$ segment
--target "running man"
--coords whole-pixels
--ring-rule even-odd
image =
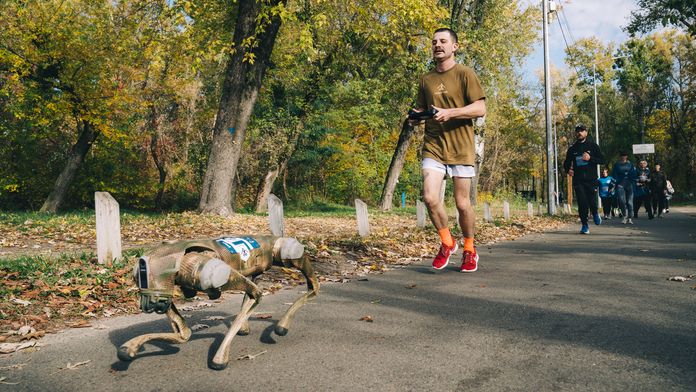
[[[485,95],[475,72],[469,67],[456,63],[455,54],[459,47],[457,34],[452,29],[442,28],[434,31],[431,46],[436,68],[419,79],[417,107],[413,111],[420,112],[430,109],[435,113],[431,119],[426,120],[425,127],[422,168],[424,193],[423,198],[431,219],[439,234],[441,241],[441,247],[432,264],[435,269],[443,269],[448,264],[450,257],[458,248],[457,242],[452,236],[448,226],[448,219],[443,203],[440,199],[440,191],[445,176],[452,177],[454,185],[454,197],[459,216],[459,223],[463,233],[464,250],[460,272],[473,272],[477,270],[479,257],[474,246],[474,232],[475,214],[469,198],[472,177],[476,176],[475,169],[475,152],[473,119],[486,115]]]

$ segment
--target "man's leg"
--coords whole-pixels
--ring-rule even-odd
[[[621,214],[625,221],[627,217],[627,211],[626,192],[623,186],[617,186],[616,193],[618,201],[619,208],[621,212]]]
[[[445,174],[436,170],[428,169],[423,169],[423,200],[428,210],[429,215],[433,224],[437,230],[448,228],[448,218],[443,203],[440,199],[441,188]]]
[[[628,223],[632,223],[631,217],[632,218],[633,217],[634,207],[633,186],[628,186],[630,187],[625,188],[626,199],[627,211]]]
[[[471,178],[465,177],[453,177],[454,185],[454,195],[457,209],[459,213],[459,224],[462,230],[464,241],[464,248],[462,264],[460,270],[462,272],[475,272],[478,268],[478,263],[479,257],[474,246],[475,224],[475,213],[470,200],[470,196]]]
[[[645,197],[645,207],[647,211],[650,220],[654,218],[654,216],[652,208],[652,194],[647,194]]]
[[[454,195],[457,209],[459,213],[459,224],[462,230],[463,235],[465,239],[470,238],[472,242],[470,250],[473,251],[473,239],[475,232],[475,214],[470,201],[470,192],[471,178],[454,177]],[[467,250],[466,243],[465,245],[465,250]]]
[[[587,226],[588,224],[589,201],[588,198],[591,195],[587,195],[586,187],[581,184],[576,184],[574,188],[576,195],[578,207],[579,216],[581,220],[582,226]]]
[[[437,230],[442,243],[441,247],[432,264],[434,269],[442,269],[448,264],[451,254],[457,250],[456,242],[451,235],[448,225],[448,218],[443,203],[440,199],[440,193],[445,173],[434,169],[425,168],[422,170],[423,176],[423,200],[426,205],[430,217],[433,224]]]

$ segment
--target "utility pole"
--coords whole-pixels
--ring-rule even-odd
[[[559,177],[558,153],[557,136],[557,125],[555,121],[553,124],[553,130],[554,152],[554,165],[555,187],[555,199],[554,199],[556,206],[560,206],[559,199],[559,188],[560,190]]]
[[[544,65],[545,99],[546,138],[547,175],[547,210],[549,215],[554,215],[556,211],[556,206],[554,201],[555,187],[553,169],[553,149],[552,126],[551,89],[548,32],[549,0],[542,0],[543,22]]]
[[[596,65],[594,61],[592,65],[593,67],[593,79],[594,101],[594,113],[595,135],[595,140],[598,147],[599,147],[599,132],[598,115],[597,94],[596,71]],[[597,207],[601,206],[601,199],[599,191],[597,193]],[[600,178],[601,176],[600,165],[596,165],[597,171],[597,177]]]

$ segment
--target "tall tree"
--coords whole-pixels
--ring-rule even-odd
[[[214,126],[212,147],[201,191],[199,206],[199,212],[228,216],[233,213],[232,196],[238,164],[245,138],[246,130],[273,48],[281,22],[281,15],[285,0],[254,0],[239,2],[237,10],[233,52],[228,61],[223,83],[219,108]]]
[[[638,0],[637,4],[638,10],[632,12],[630,21],[626,29],[630,34],[643,33],[649,32],[660,25],[664,27],[670,25],[686,29],[689,34],[696,35],[696,3],[692,0]]]
[[[129,3],[96,2],[80,0],[52,1],[8,1],[3,5],[0,56],[3,74],[8,75],[3,91],[15,108],[24,107],[23,111],[11,114],[16,118],[21,118],[32,112],[29,124],[39,130],[49,115],[65,133],[59,136],[73,144],[61,158],[62,169],[40,211],[56,212],[64,202],[69,188],[92,145],[100,135],[114,136],[122,134],[114,125],[114,118],[125,117],[131,78],[129,53],[138,52],[138,43],[133,32],[140,19],[140,8]],[[31,111],[32,107],[45,109]]]

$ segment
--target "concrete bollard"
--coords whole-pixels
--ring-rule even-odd
[[[284,226],[284,209],[282,200],[276,196],[271,193],[268,198],[268,208],[269,224],[271,232],[274,236],[281,237],[285,237]]]
[[[365,237],[370,235],[370,229],[368,217],[368,211],[366,203],[359,199],[355,199],[355,204],[357,220],[358,228],[358,233],[361,237]]]
[[[416,203],[416,207],[417,227],[420,228],[424,228],[425,226],[426,214],[426,208],[423,202],[417,199]]]
[[[122,247],[120,229],[120,211],[118,202],[107,192],[95,192],[96,233],[98,263],[110,265],[115,260],[121,258],[122,254]]]
[[[492,222],[493,220],[490,209],[490,206],[488,202],[484,202],[483,207],[484,220],[485,220],[488,222]]]

